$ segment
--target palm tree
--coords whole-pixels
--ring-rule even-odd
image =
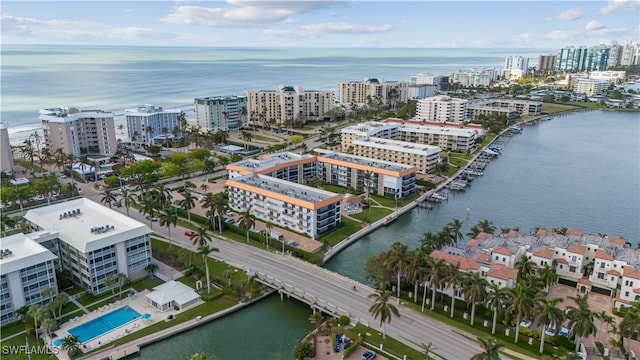
[[[136,204],[136,198],[135,194],[131,193],[127,190],[123,189],[120,190],[121,194],[121,200],[123,200],[125,209],[126,209],[127,217],[129,217],[129,209],[131,206]]]
[[[530,260],[526,255],[522,255],[520,259],[516,262],[515,267],[518,271],[518,281],[524,280],[528,278],[535,273],[535,263]]]
[[[449,264],[445,267],[445,270],[442,278],[442,282],[447,285],[447,287],[451,289],[451,302],[450,317],[452,318],[454,317],[455,301],[455,296],[462,281],[462,274],[460,270],[460,264],[458,261],[455,265]]]
[[[213,198],[213,209],[219,214],[218,219],[219,231],[222,235],[222,216],[228,209],[228,193],[224,192],[216,194]]]
[[[153,220],[159,205],[155,196],[154,197],[152,193],[148,193],[143,195],[142,200],[142,205],[141,212],[146,215],[147,215],[150,222],[151,229],[153,229]]]
[[[53,298],[53,302],[55,305],[55,319],[58,319],[62,317],[62,313],[64,305],[68,302],[69,302],[69,297],[66,293],[62,292],[63,293],[58,293],[54,299]]]
[[[459,240],[463,240],[463,235],[461,231],[462,226],[462,222],[458,219],[454,218],[448,225],[450,231],[450,235],[456,247],[457,245]]]
[[[569,320],[569,325],[573,330],[575,337],[576,346],[575,351],[578,352],[580,345],[580,338],[584,337],[585,338],[597,333],[597,329],[594,322],[594,314],[590,308],[588,302],[588,292],[584,296],[568,297],[576,303],[576,306],[568,306],[567,316]]]
[[[112,291],[112,295],[114,299],[115,297],[115,286],[118,282],[118,280],[116,276],[114,275],[108,275],[104,277],[103,284],[106,288],[110,288]]]
[[[465,299],[466,303],[471,303],[472,307],[471,314],[471,320],[470,325],[473,326],[474,322],[476,303],[483,302],[486,300],[487,296],[486,288],[488,284],[487,280],[485,278],[481,277],[479,273],[468,273],[465,277],[462,283],[462,289]]]
[[[239,220],[239,227],[245,231],[246,231],[246,238],[248,244],[249,242],[249,232],[255,225],[256,218],[255,215],[251,214],[251,206],[250,206],[240,215]]]
[[[67,350],[69,355],[72,356],[76,354],[76,353],[80,351],[80,342],[78,336],[70,335],[69,335],[64,338],[63,337],[62,349]]]
[[[374,316],[374,320],[380,317],[380,324],[383,328],[383,340],[386,339],[386,323],[390,323],[393,316],[400,317],[400,314],[396,306],[389,302],[391,294],[388,290],[384,289],[379,291],[368,296],[370,299],[374,300],[374,304],[369,308],[369,312]]]
[[[401,276],[405,273],[406,269],[407,261],[407,246],[399,242],[395,242],[390,248],[386,259],[383,265],[392,271],[396,273],[397,281],[397,293],[396,295],[399,302],[400,294],[401,280]]]
[[[499,313],[503,306],[507,304],[509,300],[507,289],[499,286],[499,285],[494,283],[489,285],[489,290],[487,293],[487,299],[489,303],[489,306],[493,309],[492,334],[495,334],[497,318]]]
[[[553,262],[554,264],[550,267],[547,263],[542,267],[538,269],[538,277],[544,284],[547,290],[551,285],[555,284],[558,279],[558,276],[556,270],[555,263],[558,263],[554,258]]]
[[[154,188],[153,192],[157,198],[158,202],[162,204],[170,203],[172,198],[171,191],[170,189],[165,187],[164,184],[162,184],[158,183]]]
[[[185,189],[183,193],[184,198],[178,202],[179,206],[181,206],[187,213],[189,223],[190,221],[191,223],[191,215],[190,210],[194,208],[195,208],[195,202],[196,198],[190,191]]]
[[[440,287],[447,272],[448,265],[444,260],[440,259],[436,259],[430,258],[434,261],[427,262],[428,283],[430,283],[432,290],[431,306],[430,310],[433,311],[435,308],[435,302],[436,288]]]
[[[561,298],[547,299],[545,295],[541,294],[536,299],[536,304],[533,312],[537,314],[537,319],[536,321],[538,325],[542,325],[540,346],[539,350],[540,354],[544,352],[545,331],[549,325],[553,325],[557,328],[564,320],[564,311],[556,306],[556,305],[564,300]]]
[[[207,258],[210,253],[215,251],[219,251],[219,249],[215,248],[211,248],[207,245],[198,248],[198,252],[197,253],[203,257],[203,264],[205,268],[206,273],[207,285],[207,291],[209,295],[211,292],[211,283]]]
[[[193,245],[197,245],[198,248],[205,246],[212,241],[212,240],[211,236],[207,233],[205,228],[203,227],[199,227],[193,235],[189,238],[193,241]]]
[[[144,269],[148,273],[150,278],[153,278],[154,274],[159,270],[159,266],[157,264],[153,263],[149,263]]]
[[[32,318],[34,322],[34,326],[36,337],[36,339],[39,339],[38,334],[39,330],[38,323],[44,318],[45,314],[45,313],[41,305],[37,304],[32,304],[29,308],[26,314]]]
[[[487,233],[492,234],[494,234],[496,228],[490,220],[485,219],[481,220],[478,224],[475,225],[481,230],[479,231]]]
[[[172,249],[171,226],[176,227],[178,220],[178,216],[177,209],[170,205],[166,205],[160,213],[159,217],[159,221],[161,226],[166,226],[168,231],[169,239],[169,245],[168,249]]]
[[[240,135],[239,138],[245,141],[245,150],[249,149],[248,148],[248,144],[252,141],[254,137],[252,133],[248,131],[244,130],[243,130]]]
[[[324,321],[324,317],[322,311],[318,310],[315,310],[311,316],[309,318],[310,322],[315,325],[314,338],[314,343],[315,345],[316,341],[320,328],[322,325]]]
[[[433,346],[432,342],[430,342],[427,344],[422,343],[418,346],[425,352],[425,360],[430,360],[431,358],[429,354],[433,352],[435,349]]]
[[[47,336],[51,336],[50,335],[56,328],[58,328],[58,322],[50,317],[45,317],[42,322],[42,323],[41,327],[46,330],[45,331]]]
[[[56,294],[56,290],[52,287],[48,287],[48,288],[43,289],[41,293],[44,296],[48,298],[49,302],[53,301],[54,298]]]
[[[425,255],[422,249],[418,248],[413,250],[410,254],[409,259],[406,270],[406,276],[409,281],[414,283],[414,291],[413,293],[414,303],[417,303],[418,287],[420,282],[424,280],[425,276]]]
[[[115,276],[116,281],[119,289],[119,297],[122,292],[122,287],[128,283],[129,281],[128,277],[123,273],[117,273]]]
[[[491,339],[485,339],[478,337],[477,340],[480,345],[484,351],[475,355],[471,357],[471,360],[500,360],[499,352],[503,345]]]
[[[102,196],[101,201],[100,199],[101,203],[105,204],[105,203],[109,205],[109,208],[112,208],[112,203],[115,203],[117,200],[116,194],[109,188],[107,186],[102,193],[99,194]]]
[[[529,315],[534,305],[534,300],[536,296],[536,289],[529,287],[526,283],[520,282],[513,288],[507,290],[509,298],[509,305],[506,310],[508,311],[516,316],[516,328],[515,341],[517,344],[518,340],[520,327],[520,323],[524,317]]]
[[[266,223],[265,227],[266,229],[266,245],[267,251],[269,248],[269,244],[270,234],[273,227],[274,226],[270,223]]]
[[[604,310],[594,315],[600,320],[601,324],[601,326],[605,324],[607,325],[605,329],[605,334],[608,333],[608,327],[613,324],[615,319],[611,316],[609,315],[607,311]]]

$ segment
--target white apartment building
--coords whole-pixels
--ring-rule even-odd
[[[369,177],[368,184],[370,193],[385,196],[403,198],[416,191],[415,183],[416,167],[342,153],[319,149],[315,149],[316,155],[284,152],[265,155],[258,159],[245,159],[227,166],[230,180],[253,173],[270,176],[278,179],[300,184],[304,184],[308,181],[315,178],[329,183],[354,189],[362,189],[367,187],[367,176]]]
[[[446,76],[439,75],[435,75],[431,73],[418,73],[410,77],[409,85],[434,85],[438,90],[440,87],[440,85],[448,80]]]
[[[464,70],[459,70],[451,73],[449,77],[449,83],[458,83],[464,87],[485,87],[489,86],[498,79],[498,74],[496,70],[492,68],[478,68],[480,69]]]
[[[302,233],[308,234],[314,239],[338,226],[341,220],[340,214],[343,195],[335,194],[330,192],[256,173],[246,175],[227,180],[225,184],[228,188],[229,200],[229,207],[235,211],[242,212],[248,210],[258,219]]]
[[[6,172],[13,175],[14,167],[14,161],[10,141],[8,134],[8,123],[0,121],[0,171]]]
[[[535,116],[540,115],[542,111],[542,107],[543,103],[538,101],[534,101],[517,99],[513,99],[495,98],[481,103],[487,106],[496,107],[506,109],[511,109],[515,110],[518,116]]]
[[[408,99],[411,100],[422,99],[435,96],[437,89],[436,85],[426,84],[422,84],[418,85],[409,85],[408,90]]]
[[[117,149],[114,120],[114,113],[100,110],[83,110],[73,107],[43,109],[39,111],[43,129],[45,145],[53,152],[60,148],[65,153],[80,157],[86,155],[103,155],[110,156],[114,154]]]
[[[131,141],[151,144],[161,140],[170,139],[174,138],[174,134],[179,134],[181,128],[180,119],[181,109],[165,109],[148,104],[143,107],[139,107],[135,109],[126,109],[125,112],[128,133]]]
[[[360,105],[365,105],[371,103],[379,103],[388,105],[393,107],[397,104],[402,104],[407,102],[408,98],[408,83],[399,81],[386,81],[381,78],[365,78],[361,81],[341,82],[338,85],[339,92],[338,97],[338,102],[343,103],[354,103]]]
[[[557,66],[558,54],[549,54],[547,55],[539,55],[536,67],[536,71],[542,73],[546,73],[551,72],[556,70]]]
[[[353,141],[362,137],[377,137],[385,139],[396,140],[420,144],[426,144],[436,146],[442,149],[464,152],[472,151],[475,146],[475,140],[478,134],[477,130],[467,127],[453,127],[407,122],[381,122],[369,121],[345,127],[341,131],[341,141],[342,149],[348,149],[353,145]]]
[[[435,96],[419,100],[417,104],[416,114],[416,118],[424,121],[435,122],[439,122],[462,123],[466,120],[467,114],[466,108],[468,101],[464,99],[454,98],[447,96]]]
[[[529,59],[521,56],[516,55],[514,56],[509,56],[505,58],[505,61],[504,70],[518,70],[522,71],[526,73],[528,69],[529,65]]]
[[[379,160],[387,161],[416,167],[420,173],[426,174],[432,171],[439,162],[441,149],[439,147],[423,144],[417,144],[409,142],[393,140],[376,137],[362,137],[352,141],[353,151],[353,155]]]
[[[0,324],[5,324],[17,320],[15,316],[16,311],[24,306],[35,304],[44,305],[50,300],[42,295],[43,289],[52,288],[57,292],[54,261],[57,257],[37,242],[30,238],[31,234],[20,234],[0,238]]]
[[[238,96],[233,95],[229,96],[221,96],[197,98],[194,99],[196,118],[196,123],[202,132],[233,131],[239,130],[248,126],[248,111],[247,98],[244,96]]]
[[[577,93],[584,93],[589,97],[597,95],[603,95],[609,86],[610,82],[606,80],[592,79],[581,78],[577,78],[573,83],[573,91]]]
[[[246,96],[248,100],[248,111],[252,124],[262,126],[266,128],[270,125],[278,125],[291,126],[297,123],[302,125],[308,120],[314,120],[323,119],[328,111],[333,110],[333,91],[327,90],[303,90],[298,86],[288,86],[280,85],[277,90],[252,90],[246,91]]]
[[[147,275],[144,269],[151,261],[150,229],[146,225],[86,198],[69,201],[29,210],[24,217],[35,231],[46,230],[57,232],[57,237],[39,243],[58,256],[62,268],[69,270],[73,281],[95,295],[109,290],[103,283],[106,276],[122,273],[132,280]]]

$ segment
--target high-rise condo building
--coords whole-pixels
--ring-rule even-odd
[[[419,100],[417,104],[416,114],[416,118],[423,120],[423,121],[436,122],[463,123],[466,119],[466,106],[468,101],[464,99],[454,98],[447,96],[435,96]]]
[[[337,85],[339,90],[338,101],[341,103],[354,103],[359,105],[374,104],[382,104],[392,106],[399,104],[406,103],[408,99],[408,83],[399,81],[384,81],[384,79],[366,78],[361,81],[341,82]]]
[[[196,122],[201,131],[205,132],[209,131],[214,132],[221,131],[236,131],[248,126],[247,116],[248,112],[247,105],[247,98],[244,96],[219,96],[213,97],[195,98],[195,104]]]
[[[181,135],[180,115],[182,113],[180,109],[165,109],[151,105],[147,105],[134,109],[126,109],[125,115],[129,137],[133,142],[139,142],[149,144],[175,138]]]
[[[529,62],[528,58],[525,58],[521,56],[510,56],[505,58],[505,62],[504,69],[507,70],[520,70],[524,72],[528,71],[528,62]]]
[[[73,107],[41,109],[39,118],[42,123],[45,145],[53,152],[60,148],[65,153],[79,157],[87,155],[103,155],[110,156],[114,154],[117,149],[117,142],[115,134],[114,113],[100,110],[83,110]]]
[[[303,124],[308,120],[323,120],[327,112],[333,109],[333,91],[327,90],[303,90],[298,86],[288,86],[280,85],[277,90],[250,90],[245,92],[248,99],[248,113],[252,124],[267,127],[271,125],[280,125],[288,127],[298,124],[299,125]]]
[[[12,174],[14,170],[14,163],[12,151],[8,134],[8,126],[6,122],[0,122],[0,171],[6,172]]]
[[[28,234],[19,234],[0,238],[0,324],[5,324],[17,320],[16,311],[22,307],[37,304],[44,305],[50,300],[42,294],[44,289],[51,288],[57,291],[54,261],[57,257],[33,239],[40,235],[36,233]]]

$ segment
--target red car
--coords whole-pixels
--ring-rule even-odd
[[[193,237],[191,236],[195,235],[195,232],[190,230],[188,232],[187,230],[184,234],[189,237]]]

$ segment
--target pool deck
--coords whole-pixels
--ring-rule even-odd
[[[165,320],[170,314],[174,316],[180,312],[172,309],[164,312],[158,311],[150,305],[146,303],[146,299],[145,295],[149,293],[149,289],[135,294],[134,298],[129,297],[121,300],[115,300],[108,305],[105,305],[102,310],[98,309],[86,314],[84,314],[61,325],[60,329],[55,331],[58,336],[50,339],[50,343],[58,339],[62,339],[69,335],[68,330],[84,324],[117,309],[128,306],[142,315],[147,314],[151,315],[147,320],[140,317],[91,340],[79,346],[83,352],[86,352],[114,341],[156,322]],[[140,350],[137,345],[129,345],[121,349],[122,357]],[[57,357],[60,359],[70,359],[66,351],[61,350]]]

